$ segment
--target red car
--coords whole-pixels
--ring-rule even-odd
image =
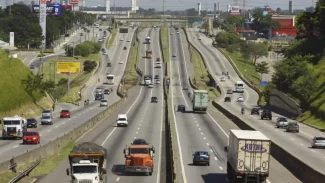
[[[60,118],[70,118],[70,111],[68,110],[62,110],[60,113]]]
[[[23,140],[23,144],[39,144],[40,142],[40,136],[38,132],[36,131],[27,131],[24,135]]]
[[[156,62],[160,62],[160,58],[158,58],[157,57]]]

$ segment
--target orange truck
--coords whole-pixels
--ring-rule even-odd
[[[154,161],[153,159],[155,151],[154,147],[147,144],[132,144],[131,142],[131,145],[126,147],[123,152],[125,156],[125,172],[138,173],[145,173],[151,175],[152,175],[154,167]]]

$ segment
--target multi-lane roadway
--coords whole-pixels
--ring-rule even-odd
[[[103,83],[98,83],[96,77],[94,82],[89,82],[89,83],[85,91],[86,95],[91,101],[90,105],[87,108],[82,105],[71,110],[71,118],[65,119],[60,119],[58,114],[54,114],[53,125],[39,125],[37,129],[41,136],[41,141],[40,145],[43,145],[56,138],[68,132],[86,121],[105,109],[104,107],[99,107],[99,102],[94,101],[93,97],[95,88],[100,85],[103,85]],[[122,54],[121,52],[115,52],[115,54],[111,55],[112,59],[112,67],[106,68],[106,57],[102,58],[102,62],[101,67],[98,72],[98,76],[106,76],[106,73],[109,72],[115,74],[116,78],[114,85],[108,86],[106,87],[113,87],[115,91],[123,74],[125,68],[125,64],[120,64],[115,60],[122,59],[126,59],[130,46],[130,42],[122,41],[115,45],[117,47],[116,50],[122,50],[125,45],[128,49],[126,54]],[[29,151],[40,146],[37,145],[21,145],[22,141],[18,140],[1,140],[0,143],[0,162],[6,161],[10,159],[11,157],[20,155],[28,150]],[[104,96],[108,101],[108,105],[111,105],[119,99],[114,91],[109,95]],[[130,31],[126,36],[131,40],[135,31]],[[121,36],[118,33],[117,36]],[[104,42],[103,46],[106,44]]]
[[[128,93],[128,98],[114,113],[107,117],[93,130],[80,139],[80,141],[92,141],[108,149],[107,172],[107,182],[117,182],[115,181],[126,183],[133,182],[154,183],[159,182],[165,178],[160,176],[165,171],[161,169],[162,143],[163,119],[163,90],[161,84],[155,84],[154,88],[149,88],[143,85],[133,87]],[[156,153],[154,158],[155,164],[153,176],[138,176],[126,175],[123,171],[125,161],[123,151],[126,145],[129,145],[136,138],[141,138],[145,139],[156,148]],[[149,59],[138,57],[138,67],[142,69],[143,73],[149,75],[159,75],[161,79],[163,76],[163,70],[160,68],[154,68],[154,64],[153,59],[162,58],[159,46],[159,30],[156,30],[146,28],[139,35],[140,45],[138,54],[143,55],[146,50],[152,50],[153,54],[152,59]],[[58,182],[68,182],[70,177],[65,176],[65,170],[69,165],[66,159],[50,174],[40,181],[45,183]],[[117,114],[127,114],[129,123],[128,127],[116,127]],[[151,36],[152,40],[151,44],[141,44],[147,36]],[[158,103],[151,103],[151,99],[152,95],[158,97]]]

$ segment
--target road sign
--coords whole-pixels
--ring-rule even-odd
[[[61,61],[57,62],[57,73],[60,74],[79,74],[80,72],[80,68],[81,64],[80,61],[70,62],[66,61],[68,62],[59,62]]]
[[[260,86],[264,86],[264,87],[268,85],[268,82],[266,81],[260,81]]]
[[[69,0],[69,4],[73,4],[73,5],[77,4],[78,6],[78,0]]]

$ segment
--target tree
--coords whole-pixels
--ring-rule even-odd
[[[28,93],[33,100],[33,102],[36,102],[37,99],[35,95],[36,92],[41,92],[43,94],[45,93],[46,89],[43,85],[42,79],[43,81],[43,75],[41,75],[37,74],[36,76],[29,74],[26,79],[22,80],[22,82],[25,86],[25,90],[27,94]]]
[[[217,34],[215,40],[220,47],[226,48],[228,45],[235,44],[239,43],[241,41],[239,35],[238,37],[237,33],[232,32],[228,33],[230,32],[221,32]]]
[[[264,33],[266,36],[269,30],[276,30],[281,28],[281,26],[279,22],[275,20],[272,19],[272,15],[271,14],[263,15],[263,11],[261,10],[257,10],[253,15],[254,18],[252,26],[253,29],[260,33]]]
[[[195,8],[193,8],[185,10],[187,16],[197,16],[198,14],[198,13]]]
[[[308,7],[306,7],[306,12],[307,12],[311,13],[315,11],[315,8],[312,6]]]
[[[261,77],[260,79],[262,82],[262,75],[264,74],[268,74],[269,72],[269,70],[268,63],[264,61],[261,62],[256,64],[255,67],[256,72],[260,73]]]
[[[65,56],[72,57],[73,55],[73,46],[66,44],[62,46],[64,47],[63,48],[65,52]]]
[[[311,69],[309,72],[299,78],[293,83],[292,88],[294,92],[294,93],[300,100],[304,104],[306,104],[313,93],[317,87],[317,82],[315,82],[317,79],[312,73]]]
[[[298,15],[297,15],[296,19],[296,23],[295,25],[297,34],[297,38],[304,38],[312,36],[316,34],[317,30],[317,20],[315,16],[316,13],[305,12]]]
[[[234,27],[238,28],[243,27],[244,20],[243,19],[241,16],[229,16],[224,22],[225,24],[232,25]]]
[[[245,55],[246,55],[251,58],[254,65],[256,65],[256,60],[264,56],[268,56],[268,49],[266,44],[264,43],[259,43],[249,42],[242,46],[241,52]]]

